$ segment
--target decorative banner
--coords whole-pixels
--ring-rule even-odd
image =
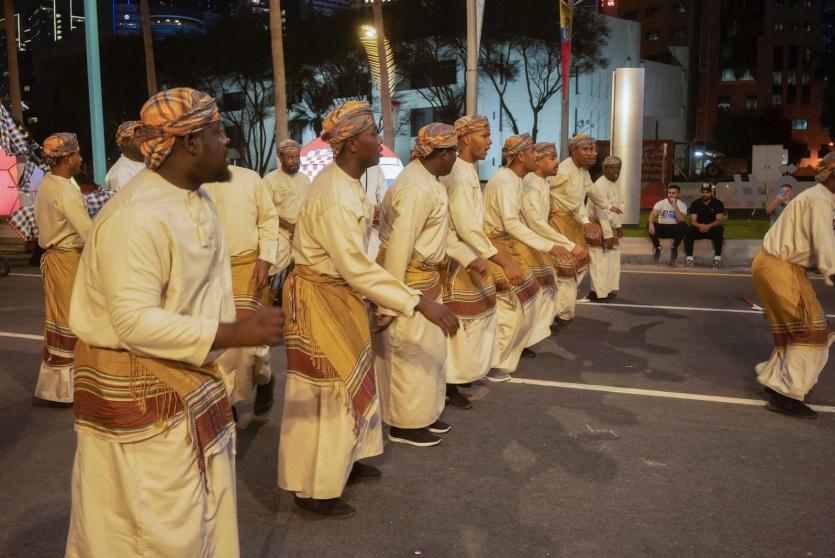
[[[559,0],[560,7],[561,47],[562,79],[563,79],[562,94],[563,100],[567,100],[569,93],[570,51],[571,53],[571,31],[573,6],[568,4],[568,0]]]

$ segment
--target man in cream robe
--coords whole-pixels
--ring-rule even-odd
[[[387,192],[380,207],[380,232],[381,248],[376,261],[396,278],[431,300],[442,302],[441,266],[447,251],[466,268],[477,258],[450,233],[446,190],[438,183],[438,177],[447,175],[455,161],[457,134],[452,126],[444,124],[429,124],[419,131],[412,159]],[[451,427],[438,420],[444,408],[446,344],[443,331],[419,314],[408,317],[395,317],[384,330],[375,336],[375,363],[383,422],[390,426],[389,441],[424,447],[438,445],[442,439],[435,434],[446,433]],[[486,273],[486,263],[480,261],[481,270]]]
[[[535,274],[541,276],[547,271],[541,286],[543,291],[543,301],[538,310],[540,320],[553,324],[557,307],[557,271],[562,272],[565,267],[574,272],[577,258],[585,255],[584,249],[555,230],[549,223],[550,206],[549,187],[546,179],[555,175],[559,164],[557,157],[555,143],[541,142],[534,145],[536,156],[536,170],[526,175],[523,181],[522,201],[521,210],[526,225],[535,233],[571,253],[575,258],[555,260],[544,255],[542,265]]]
[[[141,152],[142,136],[142,121],[126,121],[121,124],[117,130],[116,137],[116,143],[121,152],[121,156],[108,171],[105,178],[105,189],[117,192],[124,186],[145,167],[144,158]]]
[[[762,251],[755,258],[752,265],[753,279],[772,331],[775,346],[769,359],[756,365],[757,379],[770,395],[767,409],[799,418],[815,418],[818,414],[802,401],[816,383],[828,360],[830,347],[835,336],[806,273],[807,267],[816,266],[828,285],[832,286],[835,279],[835,177],[835,153],[830,153],[819,163],[816,184],[791,200],[764,237]]]
[[[560,163],[557,175],[549,180],[551,199],[551,224],[562,234],[574,243],[586,248],[585,234],[590,233],[589,219],[585,204],[585,198],[587,194],[603,209],[619,212],[619,208],[614,208],[601,199],[592,191],[593,184],[588,169],[596,163],[598,152],[595,138],[584,134],[580,134],[569,140],[568,147],[570,157]],[[574,319],[578,288],[587,272],[588,262],[587,258],[580,262],[575,277],[558,277],[557,317],[559,322],[564,325]]]
[[[462,325],[458,335],[447,339],[446,379],[447,383],[447,404],[459,409],[470,409],[472,405],[467,397],[459,390],[459,386],[484,378],[491,380],[509,380],[509,375],[491,367],[499,360],[498,341],[498,320],[496,308],[496,288],[492,276],[484,279],[477,271],[467,269],[451,258],[448,266],[444,297],[445,303],[455,311]],[[458,156],[450,174],[439,179],[446,188],[449,202],[450,224],[458,241],[470,249],[477,257],[498,267],[517,284],[522,281],[522,269],[494,246],[484,232],[484,206],[481,186],[476,166],[477,161],[485,158],[492,143],[488,118],[481,115],[470,115],[456,120],[455,127],[458,134]]]
[[[270,188],[255,171],[239,167],[230,167],[231,179],[228,183],[209,183],[203,187],[214,203],[223,226],[232,264],[233,289],[235,297],[236,314],[239,319],[261,307],[268,278],[268,271],[275,262],[277,249],[278,219]],[[218,361],[224,375],[232,406],[252,399],[253,389],[257,392],[253,411],[257,415],[265,415],[272,406],[274,383],[269,360],[269,346],[229,349]]]
[[[594,236],[588,237],[590,263],[589,267],[592,289],[588,298],[593,301],[604,301],[615,297],[615,292],[619,290],[619,283],[621,268],[621,255],[618,241],[622,236],[621,214],[615,212],[610,208],[619,208],[623,204],[618,181],[622,165],[621,158],[614,156],[609,156],[603,162],[603,174],[594,184],[592,188],[594,196],[590,195],[587,204],[587,209],[591,224],[595,227]],[[597,204],[595,200],[603,202],[607,209]]]
[[[307,175],[300,171],[300,151],[301,147],[295,140],[287,139],[278,144],[277,151],[280,165],[277,169],[267,174],[264,179],[271,189],[274,203],[277,212],[279,225],[277,243],[277,252],[268,275],[276,278],[287,269],[292,260],[291,249],[298,214],[302,203],[311,183]],[[279,282],[274,281],[272,288],[276,290]]]
[[[536,154],[529,133],[507,138],[502,151],[507,161],[507,166],[500,168],[488,182],[484,191],[485,217],[485,232],[497,248],[506,252],[525,272],[525,284],[502,293],[497,283],[498,329],[500,360],[495,367],[507,373],[515,371],[523,350],[550,336],[551,319],[546,319],[546,315],[537,312],[542,300],[539,284],[531,272],[531,267],[540,265],[542,261],[540,252],[555,256],[564,254],[565,250],[534,232],[525,224],[521,214],[522,198],[522,177],[536,169]]]
[[[408,319],[417,311],[452,335],[457,329],[457,321],[450,311],[396,279],[366,256],[369,224],[374,212],[358,179],[367,168],[378,163],[381,150],[374,117],[368,102],[350,101],[336,107],[323,121],[323,138],[331,144],[336,160],[317,175],[299,213],[293,246],[295,267],[288,277],[283,295],[288,317],[285,338],[288,371],[278,459],[278,483],[281,488],[295,493],[295,503],[304,510],[328,517],[349,517],[355,510],[340,498],[349,475],[358,480],[380,478],[380,471],[358,460],[383,453],[383,442],[366,307],[362,298]]]
[[[73,399],[73,352],[76,340],[68,325],[70,301],[81,252],[92,224],[82,194],[70,179],[80,171],[82,160],[76,135],[69,133],[59,133],[47,138],[43,144],[43,152],[50,169],[41,182],[34,206],[35,219],[38,229],[38,244],[46,250],[41,261],[45,299],[45,328],[43,356],[35,389],[35,404],[46,401],[48,406],[71,406]]]
[[[124,558],[144,556],[235,557],[239,555],[236,503],[235,434],[226,388],[214,362],[221,349],[280,342],[282,311],[268,308],[235,322],[229,258],[221,224],[212,202],[199,185],[228,178],[226,162],[227,142],[214,98],[184,87],[159,93],[145,104],[140,115],[153,134],[143,145],[147,167],[107,205],[97,217],[80,264],[70,312],[70,326],[78,336],[75,423],[78,440],[72,479],[72,508],[66,555],[73,558],[108,556]]]

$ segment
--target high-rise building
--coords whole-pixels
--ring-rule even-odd
[[[736,112],[777,109],[791,122],[791,140],[806,163],[815,164],[819,152],[829,150],[830,131],[824,128],[821,120],[824,82],[815,76],[815,59],[824,52],[823,12],[832,0],[616,0],[612,6],[603,6],[604,13],[641,22],[641,54],[643,58],[667,61],[679,51],[692,68],[690,135],[694,140],[710,140],[723,110]]]

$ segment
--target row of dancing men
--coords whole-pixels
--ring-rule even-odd
[[[49,169],[35,204],[42,247],[47,321],[41,396],[73,402],[77,445],[72,480],[72,512],[66,552],[68,556],[238,556],[233,404],[255,398],[255,413],[269,411],[273,383],[267,347],[285,343],[287,375],[278,459],[278,482],[304,510],[324,516],[349,517],[355,510],[341,498],[347,480],[378,480],[382,472],[361,460],[383,453],[382,424],[389,425],[389,440],[416,446],[434,446],[451,426],[439,420],[447,397],[463,409],[471,404],[457,387],[481,379],[506,380],[517,367],[523,350],[549,336],[554,323],[566,325],[573,318],[578,286],[591,260],[595,297],[606,299],[619,287],[619,160],[606,159],[603,178],[593,185],[587,170],[597,159],[594,139],[580,135],[569,143],[570,158],[558,164],[555,145],[533,142],[527,133],[509,137],[502,148],[506,163],[481,190],[476,167],[491,145],[489,124],[484,116],[465,116],[453,126],[437,123],[421,128],[410,162],[385,195],[379,208],[379,251],[374,262],[365,251],[376,212],[358,178],[380,161],[381,143],[370,105],[355,100],[338,106],[323,120],[323,138],[331,145],[335,160],[308,185],[298,172],[298,144],[279,144],[283,167],[263,180],[254,172],[227,166],[227,139],[214,98],[196,90],[175,87],[146,101],[133,140],[145,163],[92,220],[83,220],[71,177],[80,165],[78,142],[72,134],[54,134],[43,143]],[[282,310],[267,303],[264,293],[270,277],[288,269],[282,291]]]

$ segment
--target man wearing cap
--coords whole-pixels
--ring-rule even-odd
[[[232,282],[236,311],[236,319],[240,320],[250,313],[261,308],[267,286],[269,269],[274,263],[277,251],[278,219],[271,190],[264,180],[255,172],[248,169],[230,166],[231,179],[227,182],[216,182],[205,184],[203,188],[212,199],[223,227],[231,260]],[[274,381],[270,368],[268,345],[229,349],[217,361],[224,375],[233,408],[238,402],[251,400],[253,391],[257,391],[252,412],[259,416],[266,414],[273,404]]]
[[[541,142],[534,145],[534,151],[536,155],[536,169],[523,178],[522,213],[526,224],[533,232],[563,248],[567,251],[564,257],[556,258],[538,251],[540,263],[532,268],[535,277],[539,279],[543,294],[543,300],[538,309],[539,319],[550,326],[556,317],[557,301],[557,286],[554,276],[574,278],[579,257],[588,257],[585,249],[567,238],[549,224],[550,205],[550,190],[547,179],[556,175],[559,165],[555,143]]]
[[[149,133],[142,146],[147,166],[98,214],[80,264],[70,311],[70,326],[80,339],[76,347],[75,416],[77,443],[72,480],[72,508],[66,552],[67,557],[110,556],[239,556],[235,467],[235,432],[228,396],[215,360],[223,348],[276,344],[281,340],[282,311],[264,308],[236,322],[227,244],[214,206],[200,185],[229,179],[226,137],[214,98],[190,88],[174,88],[155,95],[142,107],[141,118]]]
[[[525,224],[521,214],[522,196],[522,178],[536,169],[536,155],[530,134],[525,133],[507,138],[503,147],[503,155],[507,164],[496,172],[484,189],[485,232],[497,248],[510,256],[523,270],[525,281],[519,286],[510,285],[509,280],[493,268],[497,291],[499,361],[493,366],[506,374],[515,372],[523,350],[549,336],[551,321],[544,323],[543,316],[536,312],[541,300],[540,287],[531,270],[531,266],[540,266],[541,260],[535,252],[545,252],[555,256],[562,256],[567,252],[553,242],[538,235]]]
[[[619,282],[621,267],[619,240],[622,236],[621,214],[600,206],[594,200],[602,200],[611,208],[620,207],[623,203],[618,182],[622,166],[622,160],[616,156],[607,156],[603,163],[603,175],[594,183],[592,190],[596,197],[588,196],[587,209],[594,232],[586,237],[589,248],[591,289],[588,298],[593,301],[605,301],[615,298],[615,294],[619,289]]]
[[[277,147],[277,151],[280,165],[277,169],[267,174],[264,179],[271,188],[274,203],[277,211],[279,223],[277,250],[275,261],[269,272],[270,276],[277,276],[287,269],[291,262],[291,253],[293,234],[295,230],[299,210],[310,185],[310,179],[300,169],[300,152],[301,146],[294,139],[287,139],[280,142]]]
[[[692,202],[689,209],[690,224],[685,239],[686,267],[694,267],[694,244],[696,240],[705,239],[710,239],[714,248],[713,269],[721,268],[721,259],[724,237],[725,208],[723,202],[715,198],[713,185],[709,183],[703,183],[700,188],[700,197]]]
[[[108,171],[105,178],[105,189],[114,191],[118,191],[125,185],[137,174],[145,168],[144,158],[141,152],[142,136],[141,132],[142,126],[142,121],[125,121],[118,127],[115,138],[116,143],[121,152],[121,156]]]
[[[584,200],[587,195],[601,208],[617,213],[621,210],[598,198],[592,188],[593,184],[588,169],[596,163],[598,153],[596,140],[587,134],[579,134],[568,142],[569,157],[560,163],[557,175],[549,180],[551,203],[550,221],[553,227],[573,242],[587,249],[585,235],[593,233]],[[558,276],[557,320],[564,326],[574,319],[578,289],[588,269],[588,256],[579,259],[573,272]]]
[[[451,258],[448,263],[444,288],[444,303],[457,314],[462,327],[456,336],[447,338],[447,359],[446,363],[447,399],[450,406],[460,409],[472,408],[469,399],[459,390],[459,386],[484,378],[510,379],[507,374],[490,368],[498,359],[498,318],[496,310],[496,288],[492,276],[486,277],[474,270],[468,269]],[[523,280],[522,268],[492,244],[484,231],[484,209],[482,191],[476,164],[487,156],[491,144],[489,120],[483,115],[471,115],[456,120],[455,126],[458,136],[458,156],[449,175],[440,178],[440,183],[446,187],[449,203],[450,224],[457,239],[468,247],[477,257],[489,261],[489,269],[496,268],[496,273],[504,273],[509,279],[507,286],[521,284]]]
[[[380,250],[376,261],[397,279],[434,301],[443,302],[441,268],[447,253],[465,268],[469,268],[486,277],[488,265],[455,237],[449,226],[447,193],[437,179],[449,173],[456,159],[457,133],[452,125],[433,123],[420,129],[410,162],[387,192],[380,207]],[[443,331],[418,313],[408,317],[395,317],[395,313],[382,308],[377,326],[384,329],[374,337],[375,369],[378,381],[382,421],[390,426],[388,438],[393,442],[425,447],[437,445],[442,441],[436,434],[446,433],[451,428],[439,419],[445,404],[445,376],[446,342]]]
[[[764,237],[762,249],[752,263],[753,280],[772,331],[775,347],[769,359],[756,365],[757,378],[770,396],[767,406],[769,410],[800,418],[815,418],[818,414],[802,401],[816,383],[828,360],[830,347],[835,337],[806,272],[807,267],[816,266],[830,287],[835,279],[835,235],[833,231],[833,212],[835,205],[835,153],[829,153],[819,163],[815,185],[794,198]]]
[[[295,493],[295,502],[301,508],[323,516],[349,517],[355,510],[340,498],[349,476],[358,480],[380,478],[380,471],[358,460],[383,453],[383,442],[365,298],[378,306],[395,312],[398,317],[411,318],[416,311],[451,335],[459,328],[454,313],[401,282],[366,256],[369,224],[374,212],[358,179],[367,168],[378,163],[382,145],[370,106],[365,101],[349,101],[338,106],[323,120],[323,139],[330,143],[336,160],[317,175],[299,212],[293,243],[295,266],[285,284],[283,298],[288,317],[285,338],[288,371],[278,457],[278,483],[281,488]]]
[[[38,231],[38,245],[46,251],[41,260],[45,301],[45,327],[43,356],[35,390],[35,404],[46,402],[51,406],[71,406],[73,399],[73,350],[77,340],[68,324],[70,302],[81,252],[92,224],[82,194],[71,179],[81,170],[82,159],[76,135],[71,133],[56,133],[43,141],[43,156],[50,169],[42,179],[34,205],[34,213]]]

